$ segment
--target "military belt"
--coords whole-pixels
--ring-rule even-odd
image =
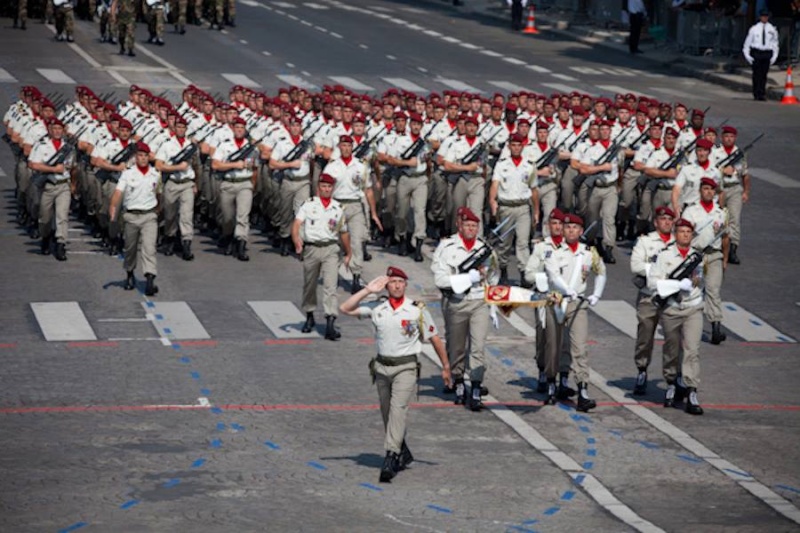
[[[530,200],[526,199],[524,200],[498,200],[498,205],[505,207],[518,207],[530,204]]]
[[[415,363],[419,362],[416,354],[411,355],[399,356],[389,356],[377,355],[375,360],[380,364],[386,366],[400,366],[406,364]]]
[[[126,212],[132,214],[137,215],[148,214],[154,212],[156,208],[152,208],[150,209],[142,210],[130,209],[126,209]]]
[[[338,199],[334,198],[336,201],[342,204],[360,203],[362,201],[359,199]]]
[[[304,242],[304,245],[315,247],[325,247],[333,245],[338,244],[338,241],[322,241],[318,242]]]
[[[295,182],[307,181],[310,177],[308,175],[300,177],[294,177],[287,174],[284,178],[290,181]]]
[[[223,178],[223,181],[234,183],[239,183],[247,181],[251,181],[251,177],[247,177],[243,178]]]

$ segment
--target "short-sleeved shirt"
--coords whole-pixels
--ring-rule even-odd
[[[276,161],[283,161],[286,156],[299,144],[300,140],[296,143],[288,136],[277,142],[270,157]],[[300,168],[289,168],[284,171],[286,175],[292,178],[301,178],[310,175],[310,167],[309,160],[311,156],[310,151],[310,143],[304,154],[298,159],[302,162]]]
[[[749,173],[747,160],[746,156],[734,166],[734,172],[731,176],[723,175],[722,182],[723,187],[728,187],[742,184],[741,180],[743,176]],[[723,162],[728,156],[739,149],[735,146],[730,149],[728,149],[723,146],[719,146],[712,149],[709,159],[713,162],[711,163],[716,166]]]
[[[710,161],[707,165],[703,166],[697,163],[689,164],[683,166],[675,179],[675,185],[680,187],[680,192],[679,207],[693,204],[699,202],[700,198],[699,190],[700,184],[700,180],[704,177],[708,177],[713,179],[719,184],[721,181],[721,173]]]
[[[584,164],[593,165],[606,155],[607,148],[599,141],[590,147],[584,152],[580,162]],[[608,186],[617,182],[619,175],[619,166],[613,163],[617,160],[612,160],[612,167],[610,171],[606,171],[598,172],[592,175],[597,177],[598,185],[603,185]]]
[[[184,139],[183,144],[179,141],[177,137],[172,137],[161,145],[156,155],[156,159],[170,166],[172,158],[191,144],[190,141]],[[166,173],[164,176],[165,180],[167,177],[176,181],[192,180],[196,177],[194,170],[191,165],[186,170]]]
[[[499,160],[494,169],[492,177],[492,181],[498,182],[497,200],[501,202],[505,201],[514,202],[531,199],[531,190],[537,186],[536,166],[532,161],[522,157],[516,162],[510,157],[508,158]]]
[[[157,196],[161,181],[159,173],[152,166],[148,165],[146,173],[142,173],[136,165],[123,171],[116,186],[116,190],[123,192],[123,202],[126,210],[137,210],[142,211],[154,209],[157,205]]]
[[[40,163],[46,164],[55,154],[57,151],[56,145],[61,146],[64,144],[57,143],[48,136],[43,139],[39,140],[32,148],[28,158],[29,162]],[[69,171],[65,170],[63,174],[50,173],[46,174],[48,181],[59,182],[66,181],[70,179]]]
[[[240,149],[246,145],[247,141],[245,140],[239,145],[234,140],[224,142],[216,149],[213,155],[213,160],[224,162],[229,162],[230,157]],[[233,169],[224,171],[224,179],[228,179],[237,180],[252,177],[254,171],[250,168],[245,168],[243,169]]]
[[[317,195],[305,201],[299,208],[295,218],[301,221],[301,235],[304,242],[315,243],[327,243],[338,241],[340,233],[347,233],[346,219],[341,204],[333,198],[326,208]]]
[[[376,348],[379,355],[386,357],[397,357],[420,354],[422,348],[421,344],[428,341],[438,334],[438,330],[426,306],[417,304],[405,297],[403,301],[395,310],[388,301],[359,305],[358,312],[360,318],[370,318],[376,330]]]
[[[727,210],[721,208],[718,203],[714,202],[710,211],[706,211],[701,203],[694,204],[686,208],[681,216],[693,223],[695,236],[692,242],[692,247],[699,251],[703,251],[707,249],[718,251],[722,251],[722,236],[728,232],[728,215]]]
[[[360,200],[365,197],[364,189],[371,187],[370,172],[369,167],[361,160],[353,157],[346,163],[340,158],[331,160],[324,168],[323,173],[329,174],[336,179],[336,183],[334,187],[333,196],[336,200]]]

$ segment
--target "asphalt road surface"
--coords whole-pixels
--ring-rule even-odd
[[[723,289],[728,340],[720,346],[701,345],[703,417],[660,407],[663,391],[657,349],[648,396],[633,400],[633,300],[626,249],[619,249],[602,304],[590,316],[591,391],[601,405],[586,416],[567,405],[543,408],[535,389],[536,369],[532,357],[532,314],[523,309],[490,335],[489,408],[476,415],[453,405],[443,396],[436,366],[424,360],[418,399],[412,411],[409,442],[418,462],[388,485],[376,482],[382,458],[382,425],[366,364],[373,352],[370,324],[347,318],[338,320],[344,336],[336,343],[298,333],[302,269],[294,259],[279,257],[260,234],[253,234],[249,264],[220,255],[209,237],[198,238],[195,262],[159,256],[158,297],[123,291],[121,259],[107,256],[79,223],[72,221],[66,264],[37,254],[38,246],[14,225],[13,161],[7,149],[0,150],[0,444],[0,528],[4,531],[634,531],[730,531],[779,532],[800,530],[800,349],[800,292],[798,288],[800,167],[800,108],[753,102],[748,95],[650,69],[635,59],[556,38],[512,35],[503,24],[455,16],[443,2],[377,0],[239,0],[236,28],[220,32],[193,27],[183,37],[167,31],[165,48],[145,45],[146,27],[138,25],[137,58],[117,56],[117,47],[98,43],[96,25],[78,21],[75,45],[54,42],[52,29],[33,21],[23,33],[4,18],[0,35],[0,104],[5,110],[22,83],[69,94],[77,83],[122,97],[132,82],[177,98],[189,81],[213,93],[240,82],[274,94],[279,86],[338,83],[373,95],[393,86],[425,93],[449,88],[493,93],[525,88],[541,92],[577,90],[598,94],[633,92],[700,107],[710,106],[709,125],[727,119],[739,128],[742,145],[763,131],[767,136],[750,154],[754,188],[743,221],[742,265],[729,267]],[[427,300],[439,325],[443,324],[429,266],[374,249],[367,280],[394,263],[411,274],[411,296]],[[344,272],[339,298],[346,298],[349,275]]]

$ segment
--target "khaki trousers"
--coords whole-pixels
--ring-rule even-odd
[[[304,278],[302,308],[304,313],[313,312],[317,307],[317,290],[318,280],[321,273],[323,281],[323,308],[326,316],[338,316],[338,303],[336,295],[338,280],[339,247],[335,244],[319,247],[306,244],[303,250],[303,270]]]
[[[594,187],[591,192],[588,205],[589,219],[590,223],[600,218],[602,226],[602,236],[605,246],[614,246],[616,241],[616,219],[619,197],[616,186],[610,186],[606,187]]]
[[[194,190],[194,181],[190,180],[179,183],[169,179],[164,185],[163,196],[163,208],[165,227],[165,236],[170,237],[175,237],[179,228],[182,240],[192,240],[195,195]]]
[[[280,237],[284,238],[288,238],[291,232],[291,228],[296,214],[300,207],[310,196],[310,184],[308,178],[295,181],[284,178],[280,185],[279,198],[280,196],[279,209],[279,219]]]
[[[704,261],[705,301],[704,313],[707,319],[711,322],[721,322],[723,318],[721,291],[723,280],[723,255],[721,251],[715,251],[705,255]]]
[[[647,369],[651,363],[654,344],[654,338],[663,310],[652,303],[652,296],[647,295],[640,292],[637,296],[637,334],[634,359],[637,369]],[[664,351],[662,366],[663,375],[666,381],[671,383],[675,380],[678,371],[677,360],[668,362]]]
[[[577,170],[573,169],[567,162],[563,169],[560,181],[561,199],[561,203],[566,212],[574,210],[575,202],[575,188],[574,179],[578,174]]]
[[[158,232],[158,217],[155,211],[138,215],[126,211],[123,215],[125,223],[124,234],[125,238],[124,251],[124,261],[123,265],[126,272],[134,271],[137,265],[137,259],[140,259],[142,271],[146,274],[157,275],[156,254],[156,244]]]
[[[469,208],[475,215],[482,219],[485,195],[485,181],[482,177],[476,176],[468,179],[460,178],[455,185],[450,184],[449,188],[452,208],[450,212],[452,227],[456,229],[456,213],[458,208],[465,206]],[[483,233],[483,224],[479,224],[479,235]]]
[[[96,179],[95,169],[88,167],[81,174],[82,179],[80,184],[81,186],[81,197],[89,215],[97,215],[100,211],[102,204],[102,188],[100,182]]]
[[[108,230],[108,238],[113,239],[120,236],[124,229],[125,218],[120,216],[112,223],[109,219],[109,211],[111,198],[117,186],[117,182],[107,179],[102,184],[102,205],[99,218],[102,228],[105,224]]]
[[[553,306],[547,306],[544,310],[536,308],[535,321],[537,340],[537,365],[539,369],[544,371],[550,380],[556,379],[558,372],[569,373],[572,365],[571,352],[561,340]],[[541,327],[541,353],[539,337]],[[542,354],[540,359],[538,353]]]
[[[725,206],[728,210],[729,220],[728,230],[732,245],[739,245],[741,234],[741,220],[743,205],[742,195],[744,190],[742,186],[738,184],[724,187],[725,201]]]
[[[48,182],[44,186],[39,207],[38,220],[40,233],[43,239],[49,238],[53,225],[53,220],[55,216],[55,240],[59,243],[65,243],[68,236],[68,230],[69,210],[71,201],[71,197],[69,181],[66,181],[56,184]]]
[[[32,213],[29,210],[28,200],[27,196],[32,176],[32,171],[28,168],[26,159],[20,158],[17,162],[15,169],[15,177],[17,188],[17,207],[20,212],[25,212],[32,216],[39,213],[38,212]]]
[[[344,213],[348,231],[350,236],[352,255],[349,268],[353,275],[361,275],[364,261],[363,256],[363,243],[367,241],[368,237],[368,231],[363,202],[359,201],[355,202],[342,203]]]
[[[428,190],[429,196],[428,214],[431,222],[436,223],[447,220],[447,214],[446,210],[447,204],[447,192],[448,188],[447,183],[439,170],[435,170],[432,174]]]
[[[553,180],[548,180],[547,182],[539,186],[539,197],[541,213],[539,219],[542,223],[542,235],[547,238],[550,234],[549,225],[546,223],[550,212],[557,206],[559,193],[557,181]]]
[[[588,318],[587,305],[585,301],[578,300],[569,303],[563,324],[557,324],[554,312],[552,312],[553,323],[556,324],[557,336],[557,347],[568,339],[572,363],[572,371],[578,383],[586,383],[589,379],[589,370],[587,344],[588,328]]]
[[[423,175],[412,177],[403,175],[397,181],[397,207],[395,217],[395,238],[405,237],[408,230],[408,216],[409,208],[413,210],[414,229],[412,238],[417,239],[424,239],[426,235],[426,214],[425,210],[428,193],[428,184],[427,175]]]
[[[662,324],[665,338],[664,351],[665,365],[677,367],[681,351],[684,358],[681,365],[683,380],[687,387],[699,387],[700,381],[700,373],[699,350],[703,329],[703,315],[701,306],[681,310],[670,306],[664,310],[662,317]],[[674,377],[672,382],[667,378],[668,383],[674,382]]]
[[[623,175],[620,206],[623,208],[623,221],[635,220],[638,210],[638,201],[637,190],[638,182],[641,172],[629,168]]]
[[[467,347],[469,342],[469,376],[472,381],[483,381],[486,366],[485,343],[489,330],[490,319],[488,305],[481,300],[461,300],[445,297],[443,301],[443,312],[445,320],[446,338],[446,346],[453,379],[460,379],[464,376],[466,367]]]
[[[250,221],[249,219],[253,196],[253,185],[251,180],[241,181],[242,182],[223,181],[220,185],[220,194],[219,201],[222,217],[222,236],[228,236],[232,235],[237,239],[247,242],[249,237]]]
[[[504,228],[504,231],[516,224],[515,232],[516,236],[516,256],[518,268],[520,273],[524,273],[530,254],[530,247],[529,249],[531,226],[531,206],[528,204],[519,206],[507,206],[499,205],[497,213],[497,219],[498,223],[508,218],[511,218]],[[500,268],[507,268],[509,261],[509,257],[514,240],[514,235],[509,235],[506,239],[499,244],[496,249],[498,258]]]
[[[394,228],[397,206],[397,196],[398,179],[393,179],[387,180],[383,178],[384,183],[383,192],[383,208],[381,211],[381,221],[385,231],[386,235],[392,235],[394,232]]]
[[[376,383],[385,430],[385,439],[384,446],[386,451],[400,453],[403,440],[405,439],[408,410],[416,385],[416,363],[411,363],[395,366],[385,366],[375,362]]]

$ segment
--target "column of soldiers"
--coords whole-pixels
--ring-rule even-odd
[[[8,141],[16,158],[18,221],[42,242],[42,251],[66,260],[65,227],[70,204],[112,255],[125,249],[125,217],[109,216],[121,174],[135,165],[137,142],[149,147],[148,158],[159,175],[159,242],[162,253],[193,260],[192,240],[198,230],[216,235],[221,252],[247,262],[251,224],[261,228],[281,255],[311,261],[307,276],[324,276],[326,337],[334,341],[339,335],[332,324],[338,312],[330,297],[337,283],[338,252],[322,256],[315,250],[341,242],[352,275],[351,293],[361,291],[363,263],[372,259],[366,247],[370,240],[421,262],[426,238],[450,246],[459,234],[465,258],[472,251],[471,239],[495,236],[490,267],[463,273],[433,262],[454,325],[466,320],[460,339],[449,338],[448,347],[466,343],[474,363],[473,391],[480,390],[482,341],[490,319],[480,305],[472,310],[470,292],[457,294],[443,273],[468,276],[475,289],[491,281],[509,284],[513,249],[521,286],[531,288],[536,274],[545,274],[568,301],[560,316],[540,315],[541,327],[555,320],[554,339],[540,350],[540,386],[551,400],[576,394],[567,384],[570,351],[579,389],[579,404],[585,411],[593,404],[586,393],[585,304],[595,304],[603,292],[605,265],[615,263],[614,248],[624,241],[656,244],[663,236],[665,210],[697,234],[693,246],[703,254],[704,315],[712,324],[712,343],[723,342],[720,288],[726,264],[738,264],[742,206],[750,194],[750,178],[735,127],[706,127],[705,112],[629,94],[611,99],[576,93],[544,95],[530,93],[496,94],[489,98],[451,91],[424,97],[392,88],[380,98],[356,94],[340,86],[325,86],[318,95],[297,87],[282,88],[274,98],[239,86],[232,87],[226,100],[189,85],[177,105],[134,85],[126,102],[113,103],[80,85],[74,102],[58,107],[34,87],[27,86],[4,117]],[[640,312],[642,338],[637,341],[638,390],[645,386],[654,326],[672,307]],[[453,350],[454,391],[461,402],[479,409],[480,393],[471,398],[463,388],[464,350]],[[315,290],[304,291],[305,332],[314,329]],[[306,231],[315,219],[334,209],[328,232]],[[634,271],[645,279],[640,288],[640,303],[656,294],[639,264]],[[53,166],[46,162],[63,142],[71,155]],[[593,293],[584,297],[588,269],[598,276]],[[640,262],[655,265],[658,256],[650,246]],[[570,350],[560,350],[564,335],[570,338]],[[669,383],[681,379],[665,368]],[[569,272],[584,271],[574,282]],[[503,234],[491,231],[503,223]]]

